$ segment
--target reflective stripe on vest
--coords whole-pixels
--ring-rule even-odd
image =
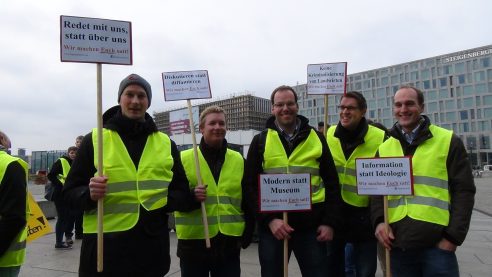
[[[411,218],[441,225],[447,226],[449,222],[449,207],[450,199],[448,187],[448,174],[446,164],[452,136],[452,132],[434,125],[430,125],[429,129],[433,136],[421,144],[417,148],[412,158],[412,167],[414,183],[414,196],[388,196],[389,214],[389,222],[393,223],[402,219],[407,215]],[[403,156],[403,151],[400,142],[394,138],[390,138],[381,145],[379,149],[379,153],[381,157],[395,157]]]
[[[207,197],[205,204],[209,228],[209,233],[210,237],[215,237],[219,232],[225,235],[232,236],[241,236],[244,230],[244,213],[241,208],[242,192],[241,184],[244,170],[244,161],[242,156],[238,152],[228,149],[227,150],[217,185],[209,167],[200,150],[198,148],[200,171],[204,184],[208,185],[207,190]],[[189,212],[175,212],[175,217],[176,231],[178,239],[204,239],[204,233],[201,210],[199,209]],[[196,169],[194,159],[193,149],[189,149],[181,152],[181,159],[188,179],[192,188],[197,185],[197,180]]]
[[[26,251],[27,225],[27,223],[16,236],[4,254],[0,258],[0,267],[9,267],[18,266],[23,265]],[[19,162],[25,170],[25,176],[27,177],[28,166],[26,162],[18,158],[10,156],[10,155],[3,151],[0,151],[0,186],[3,179],[6,170],[9,164],[13,162]],[[26,223],[29,215],[28,199],[27,192],[26,188]]]
[[[317,134],[314,130],[311,130],[307,138],[296,147],[288,158],[279,136],[278,132],[271,129],[268,129],[265,145],[263,168],[264,172],[269,174],[278,173],[307,173],[311,174],[311,188],[312,204],[324,202],[325,198],[325,189],[319,171],[319,163],[318,159],[322,156],[322,145]]]
[[[58,174],[57,178],[61,183],[63,186],[65,183],[66,178],[68,175],[68,173],[71,167],[69,163],[66,159],[66,158],[61,157],[59,160],[60,160],[62,167],[62,174]]]
[[[357,146],[350,156],[347,160],[343,151],[340,139],[334,136],[336,126],[333,126],[328,129],[327,140],[338,174],[339,180],[341,187],[341,195],[344,202],[353,206],[360,207],[368,207],[369,203],[369,196],[365,195],[358,195],[357,192],[356,172],[355,165],[356,158],[369,158],[374,157],[380,144],[384,142],[385,132],[373,126],[369,125],[368,130],[364,138],[364,143]]]
[[[133,227],[138,222],[140,205],[148,211],[164,207],[167,203],[168,187],[173,175],[172,169],[174,162],[171,153],[171,143],[168,136],[160,132],[156,132],[149,135],[140,159],[137,170],[125,146],[118,133],[107,129],[103,129],[103,174],[108,176],[107,191],[104,201],[104,232],[124,231]],[[84,212],[83,228],[85,233],[97,233],[97,209]],[[94,165],[97,169],[97,128],[92,133],[94,148]]]

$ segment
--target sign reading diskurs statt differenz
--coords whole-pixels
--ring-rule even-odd
[[[67,16],[60,16],[60,46],[61,52],[60,54],[62,62],[73,62],[94,63],[132,65],[132,35],[131,22],[81,17]]]
[[[188,71],[166,72],[162,73],[163,84],[165,101],[187,100],[194,99],[198,99],[211,98],[211,92],[209,78],[207,70],[196,70],[194,71]]]
[[[310,174],[259,174],[259,180],[260,192],[259,199],[261,212],[299,211],[311,210],[311,181]]]

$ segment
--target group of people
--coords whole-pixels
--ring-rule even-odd
[[[321,132],[310,126],[308,119],[299,114],[297,94],[291,86],[280,86],[271,93],[272,116],[267,120],[265,129],[253,138],[246,158],[229,148],[226,138],[227,124],[225,111],[217,106],[207,107],[200,115],[199,127],[202,137],[195,154],[193,149],[180,152],[172,140],[158,130],[147,110],[151,104],[152,92],[150,84],[136,73],[121,80],[117,99],[119,104],[104,113],[102,135],[95,129],[84,137],[63,185],[62,198],[68,204],[83,211],[83,238],[80,257],[79,276],[164,276],[170,268],[170,246],[168,228],[168,214],[174,211],[178,243],[177,250],[182,276],[240,276],[240,250],[249,246],[255,228],[259,239],[258,252],[262,276],[283,276],[283,262],[284,240],[288,240],[288,255],[294,252],[303,276],[345,276],[344,261],[346,243],[352,245],[355,276],[374,276],[377,268],[377,243],[390,250],[392,276],[459,276],[455,251],[465,238],[470,222],[475,190],[470,164],[462,141],[453,133],[430,123],[424,114],[424,94],[415,87],[402,86],[394,95],[394,114],[397,121],[389,131],[376,127],[365,117],[367,105],[362,93],[351,91],[342,96],[338,107],[339,123]],[[355,159],[359,158],[411,156],[414,185],[414,196],[389,196],[389,227],[384,222],[382,196],[357,195]],[[261,213],[258,207],[259,175],[272,173],[310,173],[311,210],[288,213],[288,219],[280,212]],[[97,200],[104,202],[104,270],[97,273]],[[11,260],[7,249],[21,239],[16,236],[26,223],[17,210],[16,230],[11,224],[10,243],[0,243],[0,271]],[[16,186],[18,197],[25,196],[25,180],[14,181],[9,177],[0,185],[0,234],[4,234],[5,218],[3,200],[6,186]],[[22,177],[24,170],[21,162],[5,154],[0,155],[0,173]],[[201,207],[202,202],[206,210],[211,247],[206,247]],[[98,136],[102,136],[103,171],[98,173]]]

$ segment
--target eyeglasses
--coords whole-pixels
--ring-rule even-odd
[[[287,106],[288,108],[292,108],[296,106],[296,103],[295,102],[291,102],[283,103],[279,102],[281,103],[276,103],[272,105],[276,108],[284,108],[282,107]]]
[[[346,106],[341,105],[337,106],[337,107],[339,111],[344,111],[346,109],[350,112],[358,109],[358,107],[350,106]]]

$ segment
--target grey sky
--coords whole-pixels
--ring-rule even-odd
[[[98,1],[94,0],[76,1],[59,0],[47,1],[19,0],[1,4],[0,13],[0,60],[1,88],[0,129],[9,135],[13,143],[13,152],[26,147],[28,151],[65,149],[72,145],[77,135],[88,133],[96,124],[96,64],[60,63],[59,16],[63,15],[132,21],[133,66],[103,65],[103,110],[116,104],[117,88],[121,79],[131,73],[138,73],[152,84],[153,98],[149,113],[184,106],[185,102],[164,102],[161,72],[208,69],[213,97],[225,97],[234,93],[248,91],[262,97],[268,97],[272,89],[282,84],[293,85],[306,82],[306,64],[347,61],[349,74],[409,61],[490,44],[492,36],[491,21],[492,2],[487,0],[458,1],[454,0],[376,1],[330,1],[322,0],[290,1],[229,0],[211,1],[158,1]]]

